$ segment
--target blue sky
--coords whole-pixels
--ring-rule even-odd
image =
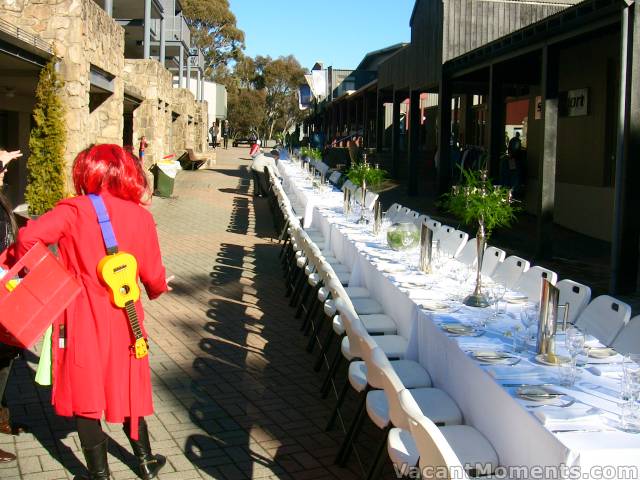
[[[315,1],[295,0],[230,0],[231,9],[237,18],[238,25],[246,34],[246,54],[252,57],[259,55],[279,56],[293,54],[304,68],[310,69],[316,60],[322,60],[326,66],[333,66],[337,68],[355,68],[364,56],[368,52],[401,42],[408,42],[410,38],[409,20],[415,0],[321,0]]]

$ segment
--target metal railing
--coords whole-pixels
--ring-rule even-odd
[[[186,21],[182,15],[176,16],[168,16],[165,20],[166,37],[168,41],[174,41],[183,42],[187,46],[191,46],[191,37],[189,28]]]
[[[200,69],[204,71],[204,55],[201,49],[197,48],[192,48],[191,51],[189,58],[188,56],[189,63],[191,67]]]
[[[50,44],[37,36],[27,32],[3,19],[0,18],[0,31],[4,32],[14,37],[51,55],[53,55],[53,50]]]

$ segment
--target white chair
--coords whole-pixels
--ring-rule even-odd
[[[339,171],[335,171],[330,174],[329,179],[328,179],[331,184],[336,185],[339,181],[341,177],[341,173]]]
[[[591,298],[591,289],[587,286],[568,279],[565,279],[558,282],[556,286],[559,290],[559,305],[569,305],[569,309],[567,317],[568,323],[574,324],[577,318],[587,306]]]
[[[425,215],[424,214],[419,216],[415,219],[414,224],[419,228],[421,228],[423,224],[428,226],[428,222],[430,221],[430,217],[427,215]]]
[[[391,206],[386,212],[386,216],[389,221],[393,223],[397,217],[399,213],[403,207],[399,204],[395,203],[391,205]]]
[[[480,466],[483,471],[477,473],[484,475],[494,472],[498,465],[498,458],[496,452],[486,438],[476,430],[470,427],[446,427],[438,428],[432,420],[423,415],[412,414],[409,419],[409,424],[411,435],[414,440],[419,457],[419,462],[423,480],[439,478],[448,480],[469,479],[467,471]],[[416,411],[411,401],[411,392],[406,391],[401,393],[401,400],[404,404],[408,404],[404,409]]]
[[[350,190],[352,195],[354,195],[357,187],[349,180],[346,180],[342,186],[342,190],[344,191],[346,190]]]
[[[396,402],[397,395],[406,388],[384,352],[379,346],[370,351],[368,357],[365,361],[367,365],[367,375],[369,384],[374,390],[368,392],[366,398],[366,411],[371,421],[379,428],[385,432],[384,438],[377,450],[373,469],[375,470],[386,445],[388,432],[391,427],[390,407],[392,402]],[[412,393],[416,400],[420,413],[432,419],[436,423],[444,425],[456,425],[462,423],[462,414],[458,407],[450,396],[440,389],[427,387],[412,388]],[[340,464],[344,465],[348,457],[349,452],[349,446],[342,457]],[[374,478],[372,471],[367,478]],[[355,434],[350,440],[355,442]]]
[[[410,467],[417,466],[420,454],[411,430],[411,422],[423,417],[410,389],[404,389],[397,397],[398,401],[391,405],[390,413],[392,422],[396,428],[391,429],[388,439],[387,448],[390,459],[399,469],[404,465]],[[485,437],[476,429],[467,425],[453,425],[438,428],[440,432],[459,458],[462,465],[468,465],[472,466],[481,465],[484,473],[493,473],[498,465],[497,453]]]
[[[477,264],[477,242],[475,238],[470,238],[466,243],[461,250],[459,254],[455,258],[460,262],[466,265],[471,266]]]
[[[503,262],[506,256],[506,252],[502,250],[491,246],[486,249],[484,253],[481,271],[482,275],[486,276],[491,277],[500,263]]]
[[[450,229],[442,239],[441,244],[441,251],[446,255],[450,257],[455,258],[461,251],[468,240],[468,234],[462,231],[454,229]]]
[[[539,302],[541,295],[543,278],[550,281],[552,285],[555,285],[557,281],[557,273],[539,266],[534,266],[525,271],[517,282],[513,287],[514,290],[527,296],[529,301],[535,302]]]
[[[576,319],[575,325],[585,333],[594,336],[605,345],[610,346],[618,334],[629,321],[631,314],[631,307],[625,303],[607,295],[603,295],[594,299]]]
[[[367,191],[365,197],[365,208],[371,211],[374,207],[375,203],[378,199],[379,198],[379,194],[371,191]]]
[[[497,266],[492,276],[491,277],[494,282],[503,284],[510,289],[516,285],[523,273],[528,270],[530,265],[528,261],[522,258],[515,256],[510,256]]]
[[[441,248],[446,238],[451,232],[455,230],[454,228],[447,225],[440,224],[437,229],[433,229],[433,241],[439,241]]]
[[[611,347],[618,352],[624,355],[635,354],[640,354],[640,315],[639,315],[632,318],[620,331],[612,343]]]

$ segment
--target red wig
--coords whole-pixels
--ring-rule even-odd
[[[80,153],[75,160],[72,173],[75,189],[78,194],[98,194],[104,190],[119,198],[140,203],[148,188],[147,179],[142,169],[141,162],[131,153],[116,144],[102,144],[92,146]]]

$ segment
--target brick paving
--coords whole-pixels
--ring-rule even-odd
[[[207,170],[179,173],[173,199],[155,198],[151,207],[157,222],[165,263],[170,274],[175,274],[174,292],[154,302],[146,302],[147,326],[150,336],[154,391],[155,415],[148,419],[154,450],[167,456],[168,462],[159,479],[346,479],[359,478],[357,462],[352,458],[349,471],[332,465],[343,433],[323,431],[334,400],[319,401],[320,376],[312,371],[313,357],[304,352],[305,342],[286,300],[272,224],[266,200],[253,198],[248,178],[246,148],[219,152],[217,165]],[[0,447],[18,454],[18,461],[0,466],[1,480],[27,479],[66,479],[85,472],[78,439],[71,421],[55,416],[49,404],[50,392],[32,383],[38,354],[35,350],[16,362],[7,397],[14,419],[28,424],[32,432],[15,437],[0,435]],[[105,426],[110,439],[110,464],[113,479],[135,479],[135,461],[119,424]],[[362,452],[370,445],[368,432],[360,446]]]

